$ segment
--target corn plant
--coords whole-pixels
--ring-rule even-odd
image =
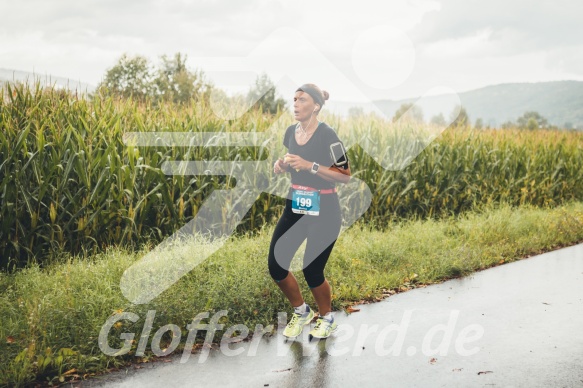
[[[5,85],[0,90],[0,267],[18,267],[35,260],[41,262],[61,251],[84,255],[96,253],[111,245],[137,247],[150,242],[160,241],[194,218],[203,201],[215,190],[233,187],[232,178],[211,176],[165,175],[160,168],[164,161],[205,160],[269,161],[265,171],[248,172],[245,178],[259,186],[261,177],[270,176],[271,163],[285,151],[280,142],[286,126],[292,123],[291,115],[283,111],[273,117],[254,110],[235,120],[223,120],[215,116],[210,106],[203,101],[179,106],[168,103],[135,102],[97,95],[88,100],[66,91],[37,86]],[[482,204],[501,203],[555,206],[566,201],[583,199],[583,135],[579,132],[449,129],[429,143],[408,143],[403,135],[405,130],[422,131],[426,129],[398,125],[372,115],[349,120],[324,113],[320,119],[330,124],[350,148],[349,157],[353,174],[369,186],[373,194],[372,202],[363,219],[380,226],[402,217],[437,217],[464,212]],[[127,146],[123,137],[126,132],[154,132],[267,132],[278,148],[275,155],[268,154],[265,147],[203,147],[190,145],[149,147]],[[256,230],[278,218],[285,201],[263,193],[236,229],[240,233]],[[392,171],[383,169],[363,147],[387,161],[398,161]],[[355,192],[345,204],[344,211],[350,213],[362,198]],[[286,185],[286,180],[273,180],[273,185]],[[224,218],[234,204],[226,203]]]

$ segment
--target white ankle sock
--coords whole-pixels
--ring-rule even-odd
[[[299,314],[303,314],[307,311],[308,305],[304,302],[303,304],[297,307],[294,307],[294,312]]]
[[[334,320],[333,316],[331,312],[329,312],[322,317],[328,320],[328,321],[333,322]]]

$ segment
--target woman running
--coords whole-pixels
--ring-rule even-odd
[[[330,94],[313,84],[305,84],[296,90],[294,98],[294,118],[299,122],[287,128],[282,142],[288,151],[284,158],[278,159],[274,165],[274,173],[278,174],[286,172],[291,173],[291,184],[284,211],[276,227],[271,241],[268,260],[270,274],[293,306],[294,312],[283,333],[284,337],[293,338],[299,336],[304,326],[312,321],[315,312],[305,303],[296,279],[289,270],[292,259],[299,246],[307,239],[303,265],[303,274],[318,306],[319,317],[314,328],[310,332],[309,338],[326,338],[338,328],[331,311],[331,293],[330,286],[324,275],[324,268],[338,236],[342,220],[338,197],[335,186],[336,182],[347,183],[351,174],[344,146],[333,129],[325,123],[318,121],[317,116]]]

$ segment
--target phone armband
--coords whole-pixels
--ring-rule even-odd
[[[346,165],[348,163],[348,159],[346,154],[346,150],[341,142],[337,142],[330,145],[330,152],[333,163],[334,166],[339,167]]]

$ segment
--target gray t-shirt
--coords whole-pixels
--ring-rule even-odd
[[[301,146],[296,143],[295,136],[296,124],[289,126],[285,133],[283,141],[284,146],[288,149],[288,153],[297,155],[310,162],[317,162],[321,167],[331,167],[334,163],[330,149],[330,145],[337,142],[341,142],[333,128],[321,121],[316,130],[307,143]],[[292,184],[307,186],[317,189],[335,188],[335,182],[329,182],[307,170],[301,170],[297,173],[294,168],[290,168]],[[347,163],[339,168],[348,169],[348,157],[346,156]]]

